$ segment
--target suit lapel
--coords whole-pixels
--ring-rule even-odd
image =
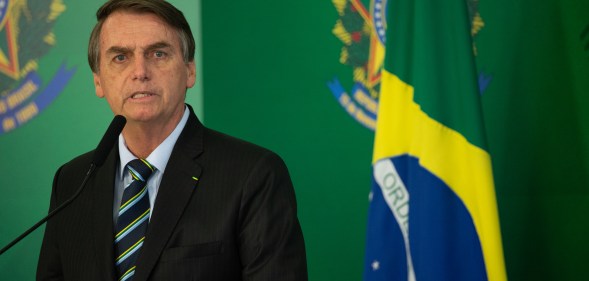
[[[151,272],[155,266],[173,231],[177,223],[184,211],[198,182],[202,169],[196,160],[202,151],[202,139],[203,127],[190,107],[190,115],[185,127],[178,139],[171,154],[159,188],[154,208],[147,232],[146,239],[142,248],[141,253],[137,261],[137,269],[134,276],[134,281],[140,281],[147,280]]]
[[[115,280],[114,255],[113,243],[114,239],[113,218],[113,208],[114,186],[116,167],[118,163],[118,147],[115,145],[105,162],[101,167],[96,170],[94,178],[91,185],[86,188],[92,188],[93,196],[92,195],[93,224],[94,246],[97,258],[97,266],[102,275],[102,280]]]

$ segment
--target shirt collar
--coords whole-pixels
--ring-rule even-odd
[[[145,159],[158,170],[163,172],[165,169],[174,146],[180,134],[186,125],[189,115],[189,109],[186,107],[182,118],[170,135]],[[131,153],[127,147],[122,132],[119,136],[118,146],[119,148],[120,164],[119,175],[123,179],[126,163],[138,158]]]

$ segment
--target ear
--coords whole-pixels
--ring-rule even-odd
[[[104,95],[103,90],[101,86],[100,77],[97,73],[93,73],[93,81],[94,83],[96,96],[97,96],[100,98],[104,98]]]
[[[186,88],[191,88],[195,85],[196,79],[196,70],[194,60],[186,64],[187,71],[187,75]]]

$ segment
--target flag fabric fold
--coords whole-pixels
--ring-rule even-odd
[[[386,56],[382,75],[373,159],[373,184],[370,197],[364,277],[365,281],[390,280],[507,280],[505,270],[490,155],[487,151],[467,3],[463,0],[434,1],[430,0],[388,0],[385,5],[387,10]]]

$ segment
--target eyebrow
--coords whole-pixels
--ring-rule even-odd
[[[147,46],[146,50],[162,49],[165,48],[171,48],[171,45],[169,43],[162,41],[152,44]]]
[[[126,53],[131,51],[131,49],[126,47],[117,46],[113,46],[106,50],[106,54]]]
[[[127,53],[132,51],[133,49],[131,48],[119,46],[113,46],[106,50],[106,54]],[[162,41],[148,45],[145,49],[145,50],[150,51],[156,49],[172,48],[171,47],[169,43]]]

